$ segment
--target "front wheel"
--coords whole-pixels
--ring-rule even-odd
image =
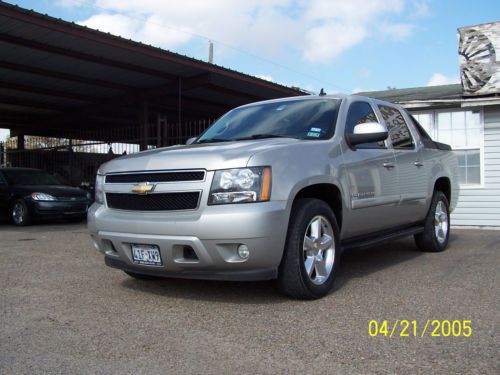
[[[339,231],[335,217],[329,205],[320,199],[304,198],[295,202],[292,211],[283,258],[279,269],[278,284],[281,291],[288,296],[300,299],[317,299],[327,294],[332,288],[340,255],[339,236]]]
[[[10,213],[11,219],[13,224],[19,226],[25,226],[31,224],[31,217],[28,208],[26,204],[23,199],[15,200],[11,206]]]
[[[439,252],[445,250],[448,244],[450,231],[450,225],[449,204],[445,195],[439,191],[435,191],[432,199],[431,206],[427,215],[424,226],[424,231],[414,236],[415,242],[417,246],[421,251],[434,252]]]

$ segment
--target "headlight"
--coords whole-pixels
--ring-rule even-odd
[[[53,196],[49,194],[39,192],[35,192],[31,194],[31,198],[36,201],[55,201],[58,199]]]
[[[216,171],[214,177],[211,188],[208,201],[209,205],[253,202],[266,201],[270,200],[271,179],[271,167],[252,167],[250,168],[242,168]]]
[[[104,194],[103,190],[104,180],[105,176],[103,175],[97,174],[96,178],[95,187],[95,202],[102,204],[104,204]]]

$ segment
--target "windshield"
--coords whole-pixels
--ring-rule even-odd
[[[276,137],[285,137],[316,140],[327,139],[333,136],[338,109],[340,105],[340,99],[301,99],[259,104],[237,108],[229,112],[218,120],[198,139],[197,143],[217,142]]]
[[[6,171],[2,171],[9,185],[62,185],[56,178],[44,171],[34,170],[10,170]]]

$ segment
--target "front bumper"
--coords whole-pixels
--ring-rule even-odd
[[[88,211],[88,225],[95,247],[105,255],[105,261],[108,266],[136,273],[167,277],[190,278],[220,280],[263,280],[276,278],[284,247],[288,222],[288,214],[285,201],[230,205],[206,206],[195,212],[172,212],[150,213],[114,210],[95,203]],[[159,246],[163,266],[148,266],[135,264],[132,259],[132,244],[145,244]],[[238,256],[237,249],[240,244],[247,245],[251,253],[247,259],[243,259]],[[196,255],[196,259],[185,258],[185,247],[192,249]]]
[[[37,201],[29,200],[28,206],[32,215],[38,218],[70,218],[83,217],[86,215],[89,204],[88,200],[68,201]]]

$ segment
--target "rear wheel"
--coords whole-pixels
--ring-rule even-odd
[[[20,199],[13,202],[11,206],[10,212],[11,220],[14,225],[21,226],[25,226],[31,224],[31,217],[27,206],[24,200]]]
[[[290,297],[302,299],[314,299],[322,297],[332,289],[340,254],[339,239],[339,231],[335,217],[329,205],[319,199],[305,198],[297,201],[294,205],[288,231],[284,254],[279,271],[278,283],[281,291]]]
[[[449,203],[445,195],[440,191],[435,191],[433,197],[430,209],[426,218],[423,232],[414,236],[415,242],[417,246],[421,251],[434,252],[439,252],[445,250],[448,244],[450,229]]]

